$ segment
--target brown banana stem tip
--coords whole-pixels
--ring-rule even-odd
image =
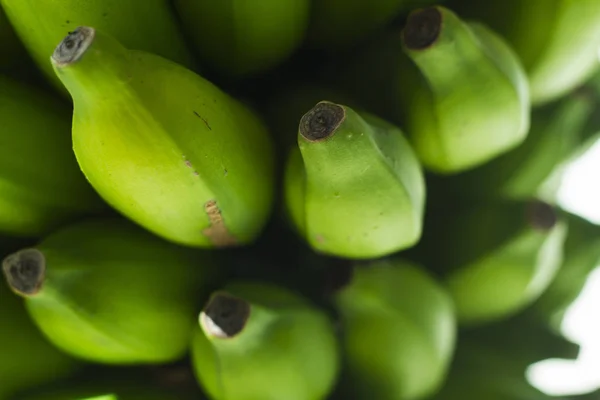
[[[8,256],[3,260],[2,267],[7,283],[15,293],[25,296],[33,296],[39,292],[45,279],[46,261],[43,253],[36,249],[25,249]]]
[[[64,67],[76,62],[83,56],[93,41],[95,36],[95,32],[94,28],[82,26],[69,33],[58,45],[52,55],[52,62],[58,67]]]
[[[346,115],[344,107],[333,103],[323,101],[319,103],[304,115],[301,119],[299,127],[300,134],[309,141],[317,141],[325,139],[333,135],[344,120]]]
[[[220,338],[231,338],[237,335],[243,330],[250,315],[251,309],[250,304],[245,300],[233,296],[226,293],[218,293],[213,295],[205,307],[200,316],[200,321],[204,329],[209,335]]]
[[[408,17],[406,25],[402,33],[403,41],[406,47],[411,50],[423,50],[434,44],[439,38],[441,31],[443,18],[440,10],[436,7],[429,7],[412,12]]]
[[[545,202],[537,200],[534,200],[529,202],[527,209],[527,219],[532,228],[544,231],[549,231],[555,226],[558,221],[558,216],[556,211],[553,206]]]

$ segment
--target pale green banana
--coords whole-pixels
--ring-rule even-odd
[[[242,0],[173,0],[183,24],[203,61],[215,69],[217,73],[236,77],[264,72],[285,61],[302,44],[308,25],[311,0],[260,0],[256,1]]]
[[[281,287],[266,283],[238,281],[227,285],[224,289],[213,294],[200,315],[200,323],[192,344],[193,362],[198,380],[212,400],[324,400],[334,387],[339,371],[339,347],[332,322],[326,314],[295,293]]]
[[[393,18],[405,10],[436,2],[432,0],[312,0],[311,19],[308,38],[309,45],[315,48],[335,49],[347,47],[357,44],[391,22]]]
[[[155,53],[188,67],[192,65],[192,60],[169,4],[168,0],[0,0],[2,6],[20,38],[38,66],[53,85],[64,94],[68,95],[60,81],[56,76],[48,59],[58,42],[70,31],[81,25],[88,25],[96,27],[114,36],[130,48]]]
[[[64,228],[48,236],[35,247],[23,249],[6,257],[3,262],[3,269],[7,282],[14,292],[25,298],[27,310],[37,325],[53,344],[65,352],[82,359],[105,364],[153,364],[177,360],[185,354],[193,330],[195,306],[212,288],[219,276],[216,263],[210,255],[163,241],[125,220],[102,219],[86,221]]]
[[[431,212],[425,225],[423,240],[419,243],[421,254],[414,258],[445,277],[445,281],[456,304],[459,321],[462,325],[480,325],[502,319],[517,313],[535,301],[546,290],[558,273],[562,260],[564,243],[568,225],[551,205],[537,200],[532,201],[494,202],[472,205],[465,204],[449,214],[446,208],[442,208],[439,213]]]
[[[325,101],[317,104],[300,119],[298,137],[298,148],[291,152],[286,168],[285,181],[285,199],[290,218],[297,230],[317,252],[348,258],[377,258],[413,246],[421,237],[425,197],[425,186],[422,170],[412,149],[400,129],[368,113],[357,112],[349,107]]]
[[[135,222],[163,238],[183,245],[203,247],[222,247],[249,243],[259,235],[269,216],[274,196],[274,160],[273,149],[266,127],[253,111],[200,76],[176,64],[150,53],[127,50],[115,38],[89,27],[81,27],[72,32],[58,46],[52,57],[55,71],[70,92],[74,102],[73,131],[73,147],[81,169],[98,192],[110,205]]]
[[[323,73],[332,75],[326,78],[344,88],[362,107],[402,126],[424,166],[432,172],[443,174],[458,173],[481,165],[516,147],[526,139],[530,122],[530,106],[527,77],[516,55],[500,37],[481,24],[465,21],[451,10],[441,6],[416,10],[411,13],[403,30],[381,38],[339,68]]]
[[[0,284],[0,319],[2,327],[0,331],[0,400],[8,400],[13,393],[67,376],[75,371],[79,365],[76,361],[52,346],[37,328],[27,314],[21,299],[10,291],[5,284]]]
[[[444,382],[454,351],[456,336],[456,320],[452,301],[446,290],[421,268],[398,258],[394,258],[355,265],[350,283],[334,295],[334,302],[340,315],[343,340],[344,355],[347,363],[347,389],[351,399],[370,400],[422,399],[435,393]]]
[[[504,37],[512,46],[522,61],[529,77],[531,98],[534,105],[545,103],[556,99],[580,85],[596,71],[600,70],[600,2],[593,0],[522,0],[466,1],[457,1],[456,7],[469,18],[475,18],[487,24]]]
[[[0,135],[0,232],[17,236],[37,236],[42,235],[63,224],[84,215],[97,213],[105,209],[106,205],[94,191],[80,171],[73,153],[70,135],[70,124],[71,112],[67,106],[48,94],[36,88],[0,75],[0,117],[2,124]]]

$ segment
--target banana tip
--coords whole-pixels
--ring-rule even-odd
[[[528,204],[527,211],[527,218],[532,228],[542,231],[549,231],[557,224],[558,220],[557,212],[553,206],[545,202],[538,200],[533,200]]]
[[[6,280],[13,291],[24,296],[32,296],[38,293],[42,286],[45,277],[46,261],[43,253],[36,249],[24,249],[8,256],[3,260],[2,267]]]
[[[209,301],[200,315],[200,323],[205,333],[209,336],[228,339],[236,336],[243,330],[250,315],[251,309],[250,304],[245,300],[223,292],[219,292],[214,294]]]
[[[406,47],[411,50],[423,50],[434,44],[438,39],[441,32],[443,20],[441,10],[437,7],[429,7],[422,9],[416,10],[409,15],[405,27],[402,32],[403,41]]]
[[[299,129],[300,134],[306,139],[310,141],[319,141],[332,136],[345,119],[346,113],[343,106],[326,101],[321,101],[316,105],[301,118]]]
[[[65,67],[78,61],[85,53],[95,38],[95,29],[90,27],[80,26],[70,33],[58,44],[51,57],[52,63],[57,67]]]

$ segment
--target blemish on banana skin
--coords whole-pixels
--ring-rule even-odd
[[[238,243],[236,239],[231,235],[226,226],[222,216],[221,211],[218,206],[216,200],[210,200],[204,204],[204,209],[210,221],[210,226],[202,231],[202,232],[211,242],[215,247],[227,247],[236,246]]]

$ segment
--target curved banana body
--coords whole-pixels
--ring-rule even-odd
[[[107,207],[86,180],[77,164],[72,148],[70,133],[70,121],[71,115],[69,108],[41,90],[0,75],[0,118],[2,122],[0,137],[0,233],[17,236],[37,236],[49,233],[53,229],[65,223],[82,216],[99,212]]]
[[[298,137],[299,148],[291,153],[285,173],[285,199],[290,218],[297,230],[317,252],[348,258],[375,258],[413,246],[421,236],[425,197],[425,186],[422,170],[412,149],[400,129],[368,113],[358,113],[349,107],[322,100],[305,114],[300,121]]]
[[[456,338],[456,321],[451,298],[443,288],[427,273],[419,267],[397,258],[371,262],[365,265],[355,265],[350,283],[334,295],[334,302],[341,317],[344,357],[347,361],[347,389],[353,399],[362,400],[376,399],[380,400],[413,399],[425,398],[437,391],[444,381],[453,355]]]
[[[274,160],[273,149],[266,127],[254,112],[200,76],[174,63],[149,53],[128,50],[112,37],[89,27],[82,27],[74,31],[59,44],[52,58],[56,73],[69,91],[74,101],[73,132],[73,147],[81,169],[97,191],[110,205],[135,222],[163,238],[183,245],[202,247],[222,247],[249,243],[258,236],[270,215],[274,194]]]
[[[492,322],[516,314],[542,295],[556,276],[561,265],[567,228],[566,223],[549,204],[539,201],[521,201],[517,202],[495,202],[460,208],[450,216],[445,208],[442,216],[431,213],[424,229],[426,233],[421,243],[424,254],[418,260],[443,275],[456,305],[459,321],[462,325],[479,325]],[[457,227],[461,232],[460,236],[456,234]]]
[[[75,371],[78,366],[77,362],[51,345],[32,322],[27,314],[21,299],[12,293],[3,282],[0,286],[0,319],[2,323],[2,329],[0,329],[0,400],[6,400],[14,393],[64,377]]]
[[[239,281],[231,284],[213,294],[200,315],[200,325],[196,332],[192,347],[193,363],[198,380],[212,400],[253,400],[257,399],[316,400],[325,399],[334,387],[339,371],[339,347],[332,323],[327,315],[294,293],[272,284]]]
[[[129,48],[151,52],[172,60],[188,67],[192,65],[192,60],[172,12],[168,0],[0,0],[1,5],[20,38],[38,66],[53,85],[64,94],[68,95],[60,81],[56,76],[48,59],[56,46],[69,32],[81,25],[90,25],[105,31],[124,43]]]
[[[357,44],[372,34],[378,29],[386,25],[402,11],[412,7],[417,7],[436,2],[431,0],[374,0],[370,1],[358,0],[319,0],[313,2],[308,39],[310,46],[317,48],[333,49],[347,47]]]
[[[460,11],[470,18],[475,18],[490,26],[504,37],[511,45],[522,61],[529,77],[531,98],[534,105],[550,102],[562,96],[582,83],[600,68],[599,52],[600,44],[600,3],[595,0],[534,0],[530,1],[510,0],[508,1],[469,2],[457,3]]]
[[[193,329],[195,304],[210,288],[218,276],[214,262],[209,256],[191,249],[179,247],[159,239],[125,220],[105,220],[87,221],[61,229],[45,238],[34,248],[27,248],[7,256],[3,262],[3,269],[7,282],[14,292],[25,298],[28,312],[36,324],[55,346],[67,353],[85,360],[108,364],[148,364],[171,362],[185,355]]]
[[[184,26],[202,59],[218,73],[236,77],[264,72],[276,66],[288,58],[300,45],[304,39],[308,23],[311,0],[262,0],[258,1],[238,0],[216,0],[211,1],[199,0],[175,0],[174,3]]]

